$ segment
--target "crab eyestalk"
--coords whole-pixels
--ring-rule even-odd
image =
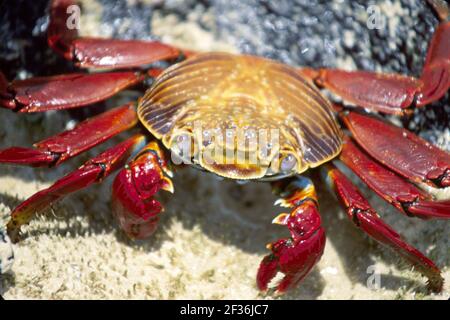
[[[154,198],[160,189],[173,193],[173,185],[170,179],[167,175],[172,175],[169,170],[163,153],[156,142],[153,142],[148,145],[123,169],[119,173],[116,177],[113,184],[113,190],[112,207],[114,216],[116,217],[120,226],[130,238],[141,239],[148,237],[156,230],[159,219],[159,213],[163,211],[162,205]]]

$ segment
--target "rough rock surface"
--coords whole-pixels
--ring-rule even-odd
[[[109,211],[110,181],[73,195],[54,207],[48,215],[42,216],[27,227],[27,238],[15,247],[16,262],[11,272],[1,278],[0,294],[8,298],[262,298],[255,288],[254,279],[259,261],[267,252],[264,244],[286,234],[280,227],[269,225],[279,208],[270,209],[274,199],[268,185],[257,183],[239,185],[188,169],[178,172],[175,180],[176,194],[172,199],[164,199],[166,210],[159,231],[148,241],[130,242],[116,227]],[[374,1],[385,21],[379,29],[369,30],[367,9],[371,1],[304,1],[226,0],[192,1],[170,0],[116,1],[82,1],[82,35],[147,39],[154,38],[199,50],[222,50],[263,55],[294,65],[322,66],[420,74],[428,42],[438,21],[423,1],[391,0]],[[410,241],[443,268],[447,283],[441,295],[428,295],[424,288],[424,280],[414,272],[399,267],[395,256],[366,237],[347,220],[334,199],[319,182],[321,208],[328,241],[323,259],[300,288],[285,296],[289,299],[364,298],[449,298],[449,223],[441,221],[425,222],[403,217],[374,196],[370,200],[385,219]],[[72,67],[46,47],[45,38],[47,1],[24,1],[0,8],[0,68],[10,79],[71,71]],[[0,148],[12,145],[26,145],[60,131],[89,114],[104,109],[104,104],[85,110],[21,116],[0,109]],[[102,146],[56,169],[40,169],[0,167],[0,213],[3,219],[16,204],[106,147]],[[449,106],[448,97],[418,112],[404,124],[449,151]],[[366,287],[372,264],[381,275],[381,289]],[[114,106],[118,101],[110,101],[107,106]]]

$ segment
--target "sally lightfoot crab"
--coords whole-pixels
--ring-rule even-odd
[[[289,208],[291,212],[278,215],[272,222],[288,227],[291,236],[267,245],[271,252],[261,262],[257,275],[257,286],[264,291],[279,271],[285,276],[277,285],[277,292],[283,292],[301,283],[321,257],[325,246],[325,231],[322,226],[313,181],[300,174],[317,167],[346,210],[349,220],[375,240],[393,249],[428,279],[429,288],[437,293],[442,289],[443,279],[437,266],[419,251],[404,241],[375,211],[357,188],[332,161],[340,161],[357,175],[375,192],[405,216],[426,219],[450,219],[450,155],[406,130],[387,123],[375,113],[402,115],[441,98],[450,88],[450,31],[449,12],[445,1],[428,0],[441,19],[429,47],[421,78],[379,73],[293,67],[259,57],[224,53],[199,53],[185,51],[159,42],[90,38],[79,38],[76,30],[67,28],[69,0],[54,0],[51,5],[48,43],[57,52],[73,62],[79,68],[93,71],[9,82],[0,73],[0,106],[19,113],[27,113],[83,107],[108,98],[120,91],[151,79],[152,83],[138,102],[131,102],[79,123],[75,128],[34,144],[33,148],[13,147],[0,151],[0,162],[38,167],[55,166],[127,130],[135,130],[135,135],[98,155],[48,188],[30,197],[12,211],[7,231],[13,241],[19,241],[21,227],[56,201],[71,193],[99,182],[118,171],[113,184],[112,211],[122,229],[132,238],[146,238],[155,231],[163,207],[155,197],[160,190],[174,192],[171,168],[181,164],[188,164],[229,179],[269,181],[279,198],[277,204]],[[332,104],[318,89],[324,88],[356,106],[352,108]],[[173,64],[164,70],[153,67],[152,63],[163,60]],[[424,189],[436,191],[433,195]]]

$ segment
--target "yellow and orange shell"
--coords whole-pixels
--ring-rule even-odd
[[[206,162],[203,156],[199,157],[198,164],[205,169],[222,176],[235,179],[252,179],[261,178],[272,173],[269,169],[274,162],[288,155],[295,157],[296,161],[292,173],[301,173],[311,167],[315,167],[335,157],[342,148],[342,133],[335,119],[330,102],[323,96],[317,88],[291,67],[266,59],[252,56],[223,53],[206,53],[196,55],[165,70],[155,81],[140,101],[138,109],[139,119],[145,127],[169,149],[173,148],[176,138],[182,135],[188,135],[194,140],[195,154],[203,153],[219,146],[228,151],[219,155],[227,159],[221,162],[214,157]],[[258,133],[262,130],[269,133],[264,156],[251,144],[236,143],[237,139],[215,139],[205,144],[202,138],[205,132],[227,132],[236,128]],[[249,157],[250,153],[256,155],[257,161],[242,163],[228,157],[228,152]],[[278,137],[273,144],[271,132],[278,132]],[[194,128],[202,128],[200,134]]]

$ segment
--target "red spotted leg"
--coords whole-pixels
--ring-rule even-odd
[[[60,179],[48,188],[38,192],[26,200],[14,209],[11,214],[11,218],[7,225],[7,232],[13,242],[18,242],[20,231],[21,226],[28,223],[36,213],[40,213],[47,208],[53,203],[69,194],[79,190],[85,188],[94,183],[98,183],[125,164],[130,155],[134,153],[145,145],[145,135],[138,134],[115,146],[105,151],[99,155],[88,161],[78,169]]]
[[[124,40],[116,39],[88,38],[79,38],[75,28],[68,28],[68,22],[72,21],[74,12],[67,8],[77,5],[77,2],[72,0],[53,0],[51,5],[50,22],[48,30],[48,43],[53,49],[64,56],[65,58],[74,62],[76,66],[84,68],[124,68],[137,67],[155,62],[161,60],[173,60],[190,54],[174,47],[155,41]]]
[[[34,78],[23,80],[16,80],[8,83],[0,71],[0,107],[6,108],[20,112],[39,112],[51,110],[57,110],[81,107],[105,100],[120,91],[142,82],[147,77],[156,77],[162,70],[153,67],[146,71],[124,71],[93,73],[78,73]],[[127,69],[149,64],[157,61],[177,58],[183,53],[179,50],[157,42],[145,42],[130,40],[79,38],[76,28],[68,28],[68,21],[72,19],[73,11],[69,7],[73,8],[76,2],[71,0],[54,0],[51,5],[50,22],[48,32],[48,41],[50,46],[80,67],[89,68],[116,68]]]
[[[441,22],[438,26],[432,38],[427,54],[420,81],[424,84],[417,98],[417,105],[420,106],[428,104],[440,98],[447,92],[450,87],[450,15],[448,1],[442,0],[426,0],[435,10],[438,15]]]
[[[155,77],[162,71],[157,68],[151,68],[146,71],[124,71],[97,73],[88,74],[84,73],[66,74],[46,77],[39,77],[23,80],[16,80],[9,84],[0,72],[0,107],[6,108],[21,112],[37,112],[72,108],[84,106],[107,99],[118,92],[143,81],[147,77]],[[48,32],[48,41],[51,47],[68,59],[74,62],[76,66],[84,68],[105,69],[127,69],[141,67],[162,60],[175,60],[192,54],[191,52],[183,51],[156,41],[149,42],[132,40],[102,39],[92,38],[78,38],[77,29],[67,27],[73,18],[76,2],[71,0],[54,0],[51,5],[50,22]]]
[[[162,71],[158,69],[151,69],[146,72],[128,71],[97,73],[88,74],[84,73],[67,74],[45,77],[39,77],[23,80],[16,80],[9,84],[0,72],[0,107],[6,108],[21,112],[38,112],[74,108],[84,106],[107,99],[122,90],[143,81],[147,77],[155,77]],[[161,60],[177,58],[181,53],[179,50],[157,42],[143,42],[132,40],[78,38],[77,28],[68,28],[69,20],[76,18],[72,9],[76,6],[76,2],[71,0],[55,0],[51,2],[50,22],[48,32],[48,41],[51,47],[80,67],[93,68],[123,68],[137,67]]]
[[[136,84],[144,80],[146,76],[143,72],[124,71],[122,72],[98,73],[89,74],[80,73],[43,77],[39,77],[22,80],[15,80],[8,84],[2,75],[0,75],[0,107],[6,108],[18,112],[26,113],[75,108],[84,106],[105,100],[118,92]]]
[[[314,81],[318,86],[323,87],[353,104],[375,111],[392,114],[402,114],[410,112],[413,107],[426,105],[441,98],[448,90],[450,86],[450,23],[448,13],[448,4],[442,0],[427,0],[435,9],[441,20],[434,34],[428,49],[424,66],[420,79],[396,74],[387,74],[362,71],[348,71],[333,69],[322,69],[316,70],[308,68],[300,69],[300,73]]]
[[[425,184],[432,187],[444,189],[450,186],[450,154],[442,150],[405,129],[394,126],[370,116],[364,115],[354,112],[340,113],[347,128],[351,131],[353,137],[358,143],[368,154],[393,171],[417,184]]]
[[[113,184],[113,190],[112,205],[113,213],[117,219],[121,227],[130,238],[142,239],[151,235],[156,229],[160,213],[163,209],[160,203],[155,197],[159,190],[164,190],[173,193],[173,185],[169,177],[172,175],[167,165],[166,156],[157,143],[158,142],[151,142],[123,169],[119,173],[116,177]]]
[[[443,280],[440,271],[433,262],[416,249],[406,242],[388,225],[381,219],[360,192],[344,174],[331,164],[326,164],[320,168],[326,181],[332,188],[345,209],[348,217],[355,225],[361,229],[371,237],[380,243],[390,247],[404,258],[418,271],[428,278],[428,285],[431,290],[438,293],[442,290]]]
[[[385,200],[394,206],[402,213],[409,216],[425,219],[435,218],[446,219],[450,219],[450,200],[436,201],[432,196],[427,194],[385,167],[378,163],[360,149],[348,138],[346,138],[343,149],[339,157],[341,161],[355,173],[373,190]]]
[[[298,177],[287,185],[283,182],[274,184],[274,191],[280,194],[282,198],[276,203],[283,206],[293,208],[290,214],[285,213],[278,216],[272,221],[274,223],[286,226],[289,230],[290,234],[290,238],[284,238],[272,243],[267,246],[272,252],[264,258],[261,263],[257,275],[257,284],[260,290],[267,290],[270,282],[278,272],[284,273],[284,278],[277,284],[277,292],[282,293],[294,287],[306,277],[322,256],[325,244],[325,234],[324,230],[321,226],[321,219],[318,211],[317,200],[314,187],[311,180],[303,177]]]
[[[13,147],[6,149],[0,151],[0,163],[6,163],[20,165],[26,165],[36,167],[57,165],[87,150],[136,125],[138,121],[134,103],[130,103],[123,106],[112,109],[97,116],[86,120],[80,123],[73,129],[64,132],[34,144],[34,148]]]

